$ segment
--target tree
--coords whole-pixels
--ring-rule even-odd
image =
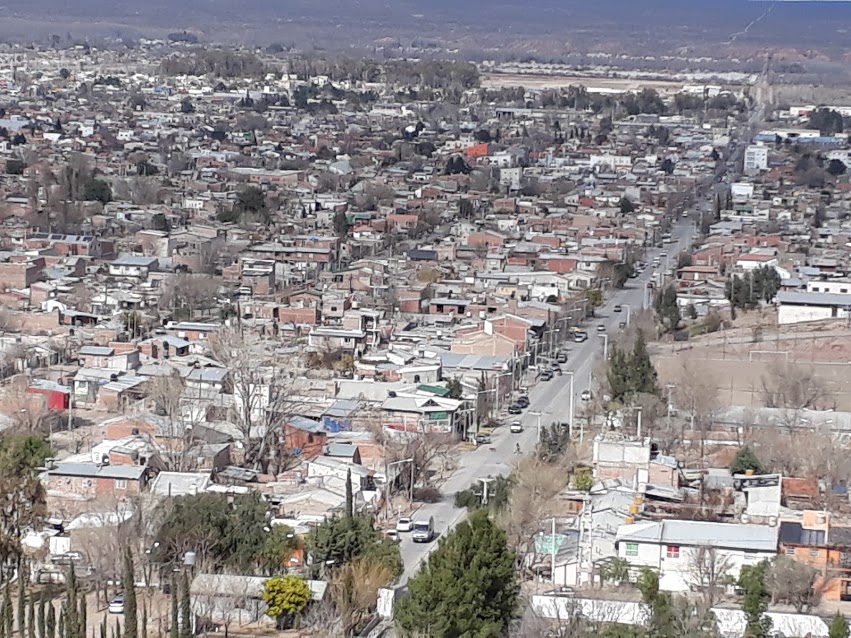
[[[6,161],[6,173],[10,175],[22,175],[27,165],[24,161],[16,159],[10,159]]]
[[[671,332],[677,329],[681,318],[679,307],[677,300],[677,291],[673,284],[670,284],[661,291],[656,297],[654,307],[658,318],[666,332]]]
[[[83,192],[82,198],[87,201],[98,201],[105,205],[112,200],[112,192],[110,186],[106,181],[99,179],[90,179],[85,185]]]
[[[498,512],[508,503],[514,478],[500,475],[488,482],[487,491],[480,481],[473,482],[467,490],[463,490],[456,493],[454,503],[456,508],[466,508],[470,511],[483,508]],[[487,495],[487,501],[484,500]]]
[[[190,98],[186,97],[181,101],[180,108],[181,113],[185,114],[189,114],[195,112],[195,108]]]
[[[640,394],[649,394],[658,396],[659,392],[657,373],[647,350],[643,333],[639,331],[632,352],[626,352],[616,346],[612,347],[610,359],[607,363],[606,377],[608,382],[612,401],[625,404]]]
[[[343,636],[356,635],[369,621],[370,614],[374,613],[377,605],[379,589],[386,587],[394,580],[394,576],[387,566],[369,557],[360,557],[339,569],[334,575],[331,581],[331,597],[337,612],[341,615],[343,624]]]
[[[170,638],[180,638],[179,613],[179,609],[178,596],[179,598],[178,584],[176,578],[172,576],[170,593],[171,605],[171,617]]]
[[[273,525],[264,542],[259,557],[259,562],[262,570],[269,575],[276,575],[283,571],[285,572],[293,553],[298,547],[298,540],[292,529],[285,525]]]
[[[849,623],[841,613],[837,612],[833,618],[829,627],[829,638],[849,638]]]
[[[64,67],[60,69],[59,74],[61,78],[61,79],[66,80],[70,77],[71,73],[68,69]]]
[[[838,177],[845,174],[847,169],[845,163],[840,160],[836,159],[831,159],[828,164],[826,169],[829,174],[835,177]],[[8,162],[7,165],[7,172],[11,172],[8,168]]]
[[[625,558],[615,558],[604,564],[601,568],[600,576],[604,581],[613,583],[617,586],[629,581],[629,576],[630,564]]]
[[[770,597],[765,585],[766,574],[769,568],[769,560],[764,560],[756,565],[746,565],[741,568],[738,585],[744,592],[742,608],[746,615],[747,621],[745,635],[749,638],[768,638],[771,632],[772,620],[764,614],[767,610]]]
[[[798,364],[789,362],[770,367],[767,375],[762,377],[763,390],[767,407],[778,408],[795,411],[806,409],[823,409],[822,403],[828,394],[823,382],[814,369]]]
[[[693,263],[692,255],[685,251],[679,253],[677,260],[677,268],[678,270],[692,265]]]
[[[672,174],[675,168],[675,163],[669,158],[665,158],[662,162],[660,166],[661,170],[668,175]]]
[[[376,530],[372,518],[364,516],[348,516],[338,517],[334,516],[315,528],[308,537],[307,541],[317,576],[326,571],[340,568],[358,557],[374,557],[381,560],[390,570],[394,577],[401,575],[403,567],[398,545],[387,539],[383,539],[380,531]]]
[[[448,397],[456,400],[461,398],[463,394],[463,387],[460,381],[456,376],[448,381],[446,386],[448,391]]]
[[[333,221],[333,226],[335,234],[339,237],[345,237],[348,233],[350,226],[348,219],[348,217],[344,211],[341,210],[336,212]]]
[[[124,601],[124,615],[125,621],[124,634],[124,638],[137,638],[138,634],[137,609],[137,602],[135,584],[135,570],[132,552],[129,546],[124,551],[123,589]]]
[[[36,627],[35,604],[34,596],[30,595],[29,599],[26,624],[27,630],[27,638],[36,638]]]
[[[46,638],[56,638],[56,614],[54,605],[50,602],[47,609],[45,625],[46,635],[45,633]]]
[[[39,602],[37,614],[37,633],[39,638],[47,638],[46,605],[47,595],[45,592],[41,592],[39,596]]]
[[[730,469],[731,474],[744,474],[749,470],[756,474],[760,474],[764,473],[764,469],[759,460],[753,451],[749,446],[745,446],[738,451],[731,464]]]
[[[438,549],[431,554],[421,570],[409,583],[409,596],[399,601],[396,616],[398,627],[408,634],[417,633],[436,636],[475,636],[479,638],[496,638],[503,635],[509,624],[517,616],[519,587],[514,567],[516,555],[506,544],[506,534],[493,523],[485,511],[477,511],[440,542]]]
[[[584,295],[586,300],[591,306],[595,308],[601,306],[603,303],[603,298],[602,291],[598,289],[594,288],[589,288],[584,291]]]
[[[625,215],[629,214],[635,211],[635,206],[629,198],[623,195],[619,201],[619,208],[620,214]]]
[[[705,607],[710,608],[714,607],[717,602],[730,575],[730,570],[732,566],[731,557],[714,547],[710,546],[700,546],[693,551],[690,556],[690,566],[692,575],[697,585],[700,589]]]
[[[775,557],[766,573],[765,581],[766,587],[774,601],[783,601],[793,605],[797,613],[809,613],[814,606],[818,605],[819,595],[814,586],[819,575],[819,571],[815,568],[784,555]]]
[[[191,605],[190,586],[188,574],[184,571],[181,578],[180,596],[180,619],[181,625],[179,638],[191,638],[193,634]]]
[[[268,211],[265,196],[263,192],[259,187],[253,186],[249,186],[237,193],[237,199],[234,207],[242,214],[248,214],[260,216],[268,221]]]
[[[45,437],[28,435],[10,434],[0,438],[0,524],[0,563],[18,562],[22,555],[21,541],[27,529],[39,529],[46,513],[45,506],[45,491],[37,476],[38,468],[43,466],[47,458],[53,455]]]
[[[311,599],[310,587],[303,578],[292,575],[282,577],[272,578],[265,583],[261,597],[267,605],[267,615],[275,619],[278,629],[284,630],[291,625],[294,619],[298,617],[307,606]]]

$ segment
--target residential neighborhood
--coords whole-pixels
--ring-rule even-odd
[[[121,636],[226,634],[324,636],[682,636],[828,638],[851,611],[851,381],[851,187],[847,105],[777,105],[759,91],[764,75],[714,82],[667,81],[618,92],[590,73],[581,85],[496,84],[488,66],[461,61],[324,59],[142,39],[135,48],[0,46],[0,481],[6,519],[0,522],[5,598],[0,607],[0,634],[47,638],[45,614],[60,613],[62,638]],[[492,631],[481,634],[470,610],[446,610],[450,594],[472,608],[479,563],[492,570],[488,600],[507,600]],[[664,609],[682,624],[660,629]]]

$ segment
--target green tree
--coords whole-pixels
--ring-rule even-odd
[[[318,526],[308,537],[307,541],[317,577],[324,571],[332,570],[343,566],[358,556],[379,556],[391,570],[395,578],[402,574],[402,563],[398,545],[388,540],[383,539],[380,531],[376,530],[372,518],[364,516],[335,516]]]
[[[192,618],[191,607],[190,584],[187,572],[184,571],[181,579],[180,596],[180,638],[191,638],[192,634]]]
[[[634,273],[634,267],[630,264],[621,262],[614,265],[613,270],[613,275],[612,284],[615,288],[622,289],[626,284],[628,280]]]
[[[499,475],[488,483],[487,492],[488,503],[484,503],[485,492],[483,484],[478,481],[472,483],[468,489],[457,492],[455,496],[455,507],[471,510],[486,508],[495,512],[501,511],[508,503],[512,487],[515,485],[512,477]]]
[[[69,569],[66,579],[66,595],[64,607],[64,611],[60,614],[60,618],[64,619],[64,626],[65,638],[85,638],[84,631],[81,637],[79,618],[79,593],[77,580],[73,562]]]
[[[631,353],[626,352],[617,347],[611,348],[611,356],[607,365],[607,379],[612,401],[617,403],[626,404],[638,394],[646,394],[659,395],[658,376],[647,349],[643,333],[639,332]]]
[[[691,254],[685,251],[679,253],[677,260],[677,270],[687,267],[691,266],[693,263],[693,259]]]
[[[17,603],[17,624],[19,632],[22,638],[26,632],[26,595],[24,582],[25,578],[21,577],[18,580],[18,593],[16,601]]]
[[[260,567],[266,575],[276,575],[286,570],[289,560],[299,545],[293,529],[285,525],[273,525],[265,540],[259,556]]]
[[[137,638],[138,634],[137,609],[137,599],[135,585],[135,568],[131,549],[127,547],[124,553],[123,585],[124,603],[124,615],[125,621],[124,634],[124,638]]]
[[[658,318],[665,331],[670,332],[676,330],[681,319],[680,311],[677,301],[677,292],[675,287],[671,284],[666,287],[657,295],[654,303],[654,307]]]
[[[28,638],[36,638],[36,624],[35,601],[33,596],[30,596],[28,606],[26,626],[27,628],[27,634]]]
[[[428,558],[423,568],[409,583],[409,596],[399,601],[396,616],[397,624],[405,635],[456,636],[467,636],[479,638],[496,638],[503,635],[518,612],[519,585],[514,567],[516,555],[507,545],[505,532],[493,523],[486,512],[481,510],[472,513],[467,521],[460,523],[452,533],[441,541],[438,548]]]
[[[236,208],[243,213],[246,213],[263,216],[266,212],[266,201],[264,193],[259,187],[253,186],[249,186],[237,193]]]
[[[38,478],[38,470],[53,453],[44,437],[18,434],[10,434],[0,438],[0,511],[5,513],[0,519],[0,561],[7,563],[16,561],[22,557],[21,541],[25,530],[40,527],[46,514],[44,488]]]
[[[600,575],[603,580],[618,585],[629,581],[630,565],[626,559],[622,558],[615,558],[601,567]]]
[[[37,625],[39,638],[47,638],[46,609],[46,603],[47,595],[43,590],[39,596],[39,602],[37,614]]]
[[[286,629],[304,611],[311,599],[311,593],[309,585],[303,578],[293,575],[273,578],[266,581],[261,597],[267,605],[267,615],[275,619],[278,629]]]
[[[849,638],[849,623],[843,615],[837,612],[831,622],[829,629],[829,638]]]
[[[10,586],[10,581],[7,580],[4,590],[4,595],[2,609],[2,623],[4,632],[6,636],[11,637],[13,632],[14,622],[14,616],[13,605],[11,599]]]
[[[454,377],[447,382],[448,397],[456,400],[461,398],[463,394],[463,387],[460,380],[456,377]]]
[[[26,163],[21,160],[15,159],[10,159],[6,161],[6,173],[10,175],[22,175],[27,166]]]
[[[619,202],[619,210],[622,215],[630,214],[635,211],[635,207],[631,200],[625,196],[622,196]]]
[[[348,233],[350,226],[348,218],[345,212],[341,210],[336,212],[333,221],[333,226],[335,234],[339,237],[345,237]]]
[[[590,491],[594,484],[593,476],[590,472],[586,471],[575,474],[574,485],[575,489],[585,492]]]
[[[112,201],[112,192],[110,186],[106,181],[99,179],[90,179],[85,185],[83,191],[83,199],[86,201],[98,201],[105,205],[111,201]]]
[[[764,560],[756,565],[747,565],[742,567],[738,581],[738,587],[744,591],[742,603],[742,609],[745,613],[747,618],[746,633],[746,638],[767,638],[771,635],[772,621],[765,613],[768,607],[770,596],[765,584],[766,575],[770,565],[769,560]]]
[[[749,469],[756,474],[761,474],[765,471],[761,463],[754,452],[749,446],[745,446],[738,451],[730,466],[730,472],[733,474],[745,474]]]
[[[589,288],[584,291],[584,295],[587,302],[594,308],[601,306],[603,303],[603,298],[602,291],[598,289]]]

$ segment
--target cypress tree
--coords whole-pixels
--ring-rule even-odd
[[[46,595],[43,591],[39,598],[39,603],[37,615],[37,620],[38,634],[39,638],[47,638],[46,633]]]
[[[177,580],[173,576],[172,580],[171,593],[171,619],[170,638],[179,638],[179,626],[178,603],[178,597]]]
[[[55,608],[52,602],[49,601],[46,616],[45,626],[46,634],[46,638],[56,638],[56,615]]]
[[[351,518],[354,513],[354,508],[352,488],[351,481],[351,470],[347,470],[346,482],[345,489],[345,516]]]
[[[148,619],[147,610],[147,606],[143,601],[142,610],[140,632],[140,638],[147,638],[147,629]]]
[[[79,628],[78,617],[78,588],[74,566],[72,562],[66,584],[66,602],[60,615],[64,617],[64,633],[60,631],[60,638],[81,638],[78,632]]]
[[[138,633],[137,610],[137,603],[135,587],[134,568],[132,553],[129,547],[125,550],[124,563],[123,583],[124,593],[124,618],[125,622],[124,633],[125,638],[137,638]]]
[[[180,605],[181,625],[180,638],[191,638],[192,634],[191,613],[191,605],[188,576],[185,571],[182,577],[181,598]]]
[[[10,583],[7,581],[4,591],[4,596],[2,610],[2,618],[5,634],[11,638],[13,631],[13,625],[14,621],[13,616],[13,605],[11,601]]]
[[[84,592],[79,597],[79,604],[80,602],[79,612],[77,620],[78,625],[77,634],[80,638],[86,638],[87,616],[87,600]]]
[[[18,589],[17,606],[17,624],[19,633],[22,637],[25,635],[26,621],[26,601],[24,580],[21,576],[21,573],[19,569],[19,576],[18,581],[19,585]]]
[[[29,600],[27,618],[27,634],[28,638],[36,638],[36,627],[35,606],[35,602],[33,596],[31,595]]]

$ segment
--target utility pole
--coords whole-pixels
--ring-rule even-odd
[[[573,428],[575,409],[575,392],[574,388],[575,374],[573,370],[567,371],[570,380],[569,393],[569,420],[568,424],[569,428],[569,438],[572,442],[573,432]]]

